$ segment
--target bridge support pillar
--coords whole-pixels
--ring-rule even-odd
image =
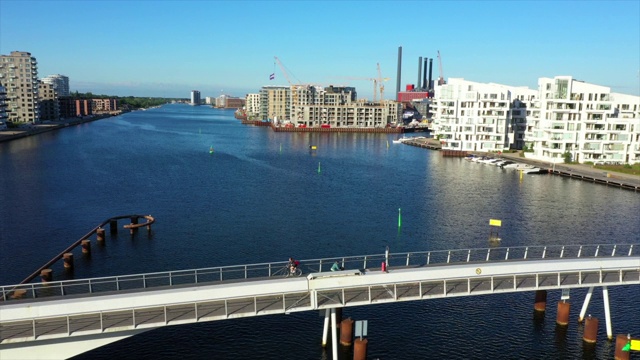
[[[52,281],[53,277],[53,274],[52,269],[43,269],[40,274],[42,282],[45,283]]]
[[[91,252],[91,244],[90,240],[86,239],[88,240],[83,240],[81,241],[82,251],[85,254],[90,254]]]
[[[96,230],[97,241],[100,242],[104,241],[105,239],[105,229],[104,229],[100,227]]]
[[[73,253],[66,253],[63,255],[64,267],[65,269],[71,271],[73,270],[74,266],[74,262]]]
[[[585,323],[583,337],[583,341],[589,343],[596,343],[597,339],[598,323],[598,319],[590,315],[585,318]]]
[[[535,300],[534,309],[535,311],[544,312],[546,309],[547,291],[545,290],[537,290],[535,296]]]
[[[354,321],[352,319],[348,318],[343,320],[342,320],[340,324],[340,344],[344,346],[351,346],[352,344],[353,332],[353,325]]]
[[[326,347],[327,343],[328,334],[329,330],[329,326],[331,310],[330,309],[326,309],[325,311],[324,322],[323,330],[322,345],[323,348]]]
[[[570,303],[563,300],[558,303],[556,323],[559,325],[565,326],[568,325],[569,320],[570,304]]]
[[[117,234],[118,230],[117,224],[117,220],[111,220],[109,221],[110,225],[110,233],[113,234]]]
[[[332,359],[338,359],[338,349],[337,332],[336,313],[336,309],[332,307],[331,312],[331,319],[332,341]]]
[[[579,317],[578,321],[581,322],[584,320],[585,316],[593,291],[594,288],[593,287],[589,287],[588,291],[585,297],[585,298]]]
[[[630,351],[623,351],[622,349],[628,344],[631,339],[630,340],[630,335],[618,334],[616,337],[615,353],[614,358],[616,360],[629,360],[630,356]]]
[[[607,336],[609,340],[613,340],[611,319],[609,301],[608,294],[608,290],[607,286],[603,286],[603,296],[605,315],[605,320]]]
[[[368,340],[366,339],[356,339],[354,342],[354,353],[353,360],[366,360],[367,356],[367,346]]]

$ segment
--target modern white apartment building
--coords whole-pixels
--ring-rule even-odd
[[[40,121],[38,101],[38,87],[37,64],[36,58],[27,52],[14,51],[9,55],[0,55],[0,85],[5,86],[7,95],[7,121],[38,123]]]
[[[607,87],[588,83],[574,79],[570,76],[557,76],[553,78],[540,78],[538,82],[539,88],[539,109],[527,119],[526,144],[530,152],[525,153],[527,157],[552,162],[565,162],[565,157],[570,156],[571,161],[582,163],[588,162],[599,163],[627,163],[631,164],[640,162],[640,97],[636,96],[614,93]]]
[[[440,139],[443,149],[467,151],[499,151],[522,148],[524,144],[524,137],[527,112],[532,108],[537,95],[537,91],[522,87],[513,87],[499,84],[474,82],[465,80],[461,78],[450,78],[446,84],[436,86],[432,109],[433,127],[434,135]]]
[[[66,76],[58,74],[54,75],[50,75],[41,79],[41,83],[42,82],[46,84],[51,84],[58,97],[63,97],[70,96],[69,83],[69,78]]]
[[[216,100],[212,97],[205,97],[205,104],[209,105],[213,105],[215,101]]]
[[[201,103],[200,91],[194,90],[192,90],[191,93],[190,105],[200,105]]]
[[[251,94],[246,94],[246,99],[245,108],[246,112],[249,117],[259,117],[260,111],[260,94],[258,93],[249,93]]]
[[[318,127],[325,126],[341,128],[355,127],[360,128],[382,128],[398,121],[401,111],[401,105],[394,101],[384,101],[376,103],[371,103],[364,100],[358,100],[355,87],[327,87],[308,85],[294,85],[289,87],[262,87],[260,101],[262,119],[278,119],[273,123],[277,125],[287,124],[303,127]]]

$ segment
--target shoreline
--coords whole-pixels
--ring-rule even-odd
[[[111,117],[114,115],[108,114],[99,114],[91,117],[66,119],[54,122],[40,123],[35,125],[31,125],[27,128],[11,129],[0,131],[0,143],[35,135],[68,127],[82,124]]]

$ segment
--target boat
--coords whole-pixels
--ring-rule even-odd
[[[512,163],[514,164],[510,164],[503,166],[504,169],[521,170],[530,169],[535,167],[533,166],[528,164],[518,163]]]
[[[403,138],[395,139],[391,142],[398,144],[396,143],[405,143],[403,142],[407,141],[411,139],[406,137],[401,137]]]

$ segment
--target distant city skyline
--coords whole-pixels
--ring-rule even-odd
[[[391,79],[385,83],[385,98],[392,98],[396,87],[397,48],[403,46],[401,91],[408,84],[417,84],[419,56],[433,58],[433,79],[439,76],[437,52],[441,53],[444,78],[463,78],[471,81],[537,88],[537,78],[568,75],[587,82],[610,87],[612,91],[640,96],[640,1],[495,1],[426,2],[420,1],[298,1],[163,1],[159,2],[135,1],[124,3],[117,1],[33,1],[1,0],[0,5],[0,55],[22,50],[30,53],[38,60],[38,78],[59,73],[69,77],[70,90],[97,94],[189,98],[191,90],[199,89],[203,97],[216,97],[222,94],[241,97],[248,93],[256,93],[263,85],[288,85],[287,80],[273,58],[278,55],[293,83],[356,86],[359,97],[372,98],[373,88],[370,81],[348,79],[377,77],[376,63],[380,64],[382,75]],[[320,19],[302,24],[301,18]]]

